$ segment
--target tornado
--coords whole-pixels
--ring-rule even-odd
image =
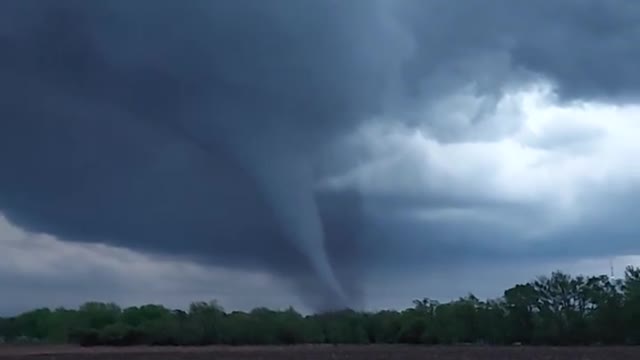
[[[325,289],[325,295],[329,295],[335,307],[347,307],[350,301],[339,280],[331,264],[327,250],[322,220],[315,198],[314,187],[315,181],[308,152],[303,145],[292,141],[291,133],[264,129],[258,133],[249,131],[242,127],[234,126],[232,121],[224,124],[208,121],[204,115],[202,121],[193,122],[189,127],[171,127],[171,132],[180,136],[191,143],[195,144],[205,152],[213,156],[212,145],[216,142],[222,144],[235,158],[247,172],[253,176],[261,193],[269,205],[273,214],[289,243],[305,258],[304,260],[322,283],[320,288]]]
[[[253,174],[264,197],[270,205],[274,215],[289,242],[305,259],[327,293],[339,307],[347,307],[349,300],[330,262],[325,242],[325,235],[319,210],[315,199],[313,171],[307,154],[301,147],[297,148],[287,140],[288,134],[267,132],[256,138],[249,146],[245,141],[242,147],[226,142],[235,152],[249,173]],[[235,137],[226,136],[227,141]]]
[[[306,257],[312,269],[327,288],[338,300],[339,304],[346,305],[348,300],[330,264],[325,245],[325,237],[320,216],[313,192],[312,185],[312,180],[309,167],[301,160],[293,156],[291,156],[271,162],[271,166],[278,166],[286,162],[287,166],[286,170],[281,171],[259,172],[257,175],[261,182],[265,195],[272,206],[275,215],[290,242],[302,255]]]

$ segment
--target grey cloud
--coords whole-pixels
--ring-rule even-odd
[[[228,310],[246,310],[256,306],[268,306],[281,309],[291,304],[304,311],[305,307],[289,295],[288,288],[262,280],[257,283],[248,276],[235,276],[231,274],[215,277],[215,271],[194,276],[178,266],[167,266],[160,261],[148,262],[142,266],[149,272],[140,274],[140,257],[122,259],[119,253],[82,252],[80,257],[75,251],[79,245],[72,243],[60,243],[55,247],[50,247],[52,241],[32,245],[29,238],[12,244],[0,243],[3,264],[0,268],[0,290],[4,295],[0,310],[0,315],[12,315],[42,306],[55,307],[59,306],[74,307],[89,300],[114,301],[124,306],[158,302],[170,307],[185,308],[191,301],[216,299]],[[314,299],[305,296],[312,296],[314,289],[302,288],[307,304],[315,305]],[[60,258],[55,262],[48,265],[43,263],[43,257]],[[118,271],[99,264],[106,261],[118,267]],[[17,267],[11,263],[18,260],[24,265]],[[0,239],[6,239],[6,234],[0,231]],[[71,260],[67,258],[71,252],[76,257]],[[19,259],[14,258],[18,252],[22,255]]]
[[[572,258],[602,256],[611,257],[622,255],[634,255],[640,253],[640,245],[638,238],[640,231],[640,226],[635,219],[636,208],[640,197],[640,189],[636,183],[621,189],[613,187],[590,194],[588,201],[585,201],[579,222],[573,226],[563,228],[544,239],[529,250],[529,254],[540,257]]]
[[[493,112],[500,96],[522,83],[543,78],[555,84],[562,100],[593,99],[616,102],[637,101],[640,88],[640,72],[634,64],[640,53],[636,44],[640,35],[640,5],[629,1],[577,0],[561,1],[493,0],[477,2],[433,0],[429,1],[405,1],[397,2],[407,32],[414,41],[413,55],[402,65],[406,96],[399,107],[415,122],[432,129],[431,133],[441,141],[490,140],[504,136],[504,132],[517,129],[517,124],[506,125],[508,118],[487,132],[484,114]],[[464,127],[454,121],[439,121],[440,113],[414,113],[415,106],[431,108],[451,93],[470,86],[474,95],[482,98],[483,105]]]
[[[303,311],[310,310],[287,295],[287,290],[280,281],[264,274],[203,267],[141,255],[130,251],[97,245],[62,242],[49,237],[18,232],[0,218],[0,290],[4,294],[0,315],[10,315],[42,306],[77,306],[86,300],[114,301],[124,306],[159,302],[172,308],[186,308],[190,301],[216,299],[228,310],[247,309],[257,306],[283,308],[292,305]],[[440,300],[448,300],[472,292],[481,297],[495,297],[514,283],[530,280],[535,276],[559,269],[591,273],[608,269],[608,260],[604,259],[600,268],[582,267],[576,269],[566,268],[573,263],[561,262],[549,263],[549,259],[513,259],[487,263],[476,258],[463,260],[447,258],[456,266],[443,266],[441,261],[427,271],[419,267],[414,271],[400,274],[390,271],[375,274],[366,285],[367,309],[402,308],[411,305],[411,300],[427,296]],[[620,268],[628,262],[616,259],[616,267]],[[11,265],[19,261],[23,266]]]
[[[531,134],[527,134],[523,136],[522,141],[529,146],[550,150],[572,152],[578,154],[583,154],[588,153],[593,150],[593,145],[603,138],[606,135],[604,130],[599,128],[591,127],[581,124],[577,127],[578,123],[573,126],[557,127],[547,130],[543,136],[538,136]]]
[[[52,237],[21,232],[0,217],[0,290],[3,294],[3,300],[0,306],[0,314],[9,315],[39,307],[74,307],[86,301],[114,301],[124,306],[159,302],[169,307],[186,308],[191,301],[217,299],[220,304],[233,310],[240,309],[247,310],[259,305],[266,305],[280,308],[290,305],[301,306],[289,296],[282,281],[264,272],[237,270],[197,265],[187,262],[140,254],[129,250],[96,244],[62,242]]]
[[[368,225],[367,241],[377,245],[366,248],[365,252],[369,271],[367,279],[375,284],[375,279],[387,276],[402,278],[419,274],[446,273],[449,269],[463,267],[479,269],[500,265],[507,269],[513,268],[515,263],[532,265],[546,263],[565,264],[591,258],[610,258],[638,254],[640,250],[637,239],[640,229],[634,222],[632,212],[617,218],[608,213],[588,217],[576,224],[558,227],[533,238],[525,235],[533,228],[545,226],[545,219],[539,216],[531,216],[528,210],[514,216],[513,210],[486,208],[487,213],[499,216],[514,217],[527,226],[520,228],[495,222],[488,222],[481,219],[464,218],[447,221],[428,221],[417,219],[398,219],[391,221],[378,221]],[[537,273],[529,271],[527,276],[534,277]],[[445,288],[432,288],[435,293]],[[556,270],[552,268],[543,271]]]
[[[102,4],[76,0],[63,0],[45,5],[35,0],[11,0],[0,3],[0,117],[0,210],[15,223],[32,231],[49,233],[71,241],[103,242],[154,253],[190,257],[209,263],[290,274],[306,299],[324,293],[317,307],[358,303],[359,272],[364,264],[393,268],[405,265],[404,256],[423,253],[404,246],[422,246],[420,241],[393,241],[398,238],[424,238],[425,253],[437,254],[494,254],[473,243],[474,235],[492,236],[491,229],[480,228],[459,234],[460,229],[425,228],[420,224],[391,224],[368,215],[363,197],[356,192],[314,192],[315,184],[335,171],[354,165],[363,154],[341,152],[340,139],[368,119],[383,114],[413,122],[417,103],[428,105],[470,83],[490,102],[478,114],[491,111],[492,99],[521,80],[541,75],[557,81],[563,94],[573,97],[634,95],[640,82],[634,64],[637,6],[619,2],[526,2],[488,1],[481,4],[446,1],[205,1],[112,1]],[[451,142],[475,132],[484,116],[479,116],[466,127],[452,129],[432,119],[421,119],[435,136]],[[331,304],[343,290],[350,299]],[[461,238],[464,245],[452,245],[451,238]],[[309,289],[309,277],[321,280]]]
[[[408,76],[416,80],[425,79],[414,74],[427,74],[446,66],[453,76],[470,75],[461,82],[472,80],[480,85],[487,84],[487,90],[495,89],[506,77],[496,76],[501,68],[510,67],[506,74],[508,79],[512,70],[523,76],[531,72],[537,72],[558,82],[561,91],[568,96],[589,97],[596,96],[609,97],[637,94],[640,75],[633,63],[638,50],[635,44],[639,35],[637,21],[640,16],[640,6],[634,2],[592,0],[584,1],[572,0],[559,2],[548,0],[533,2],[522,0],[492,0],[479,3],[436,1],[404,2],[407,13],[411,13],[409,25],[419,37],[416,39],[418,56],[414,57],[408,70]],[[488,56],[488,61],[478,62]]]
[[[337,292],[329,262],[341,262],[352,251],[350,225],[339,224],[329,215],[317,215],[319,207],[313,194],[314,169],[307,166],[328,142],[379,106],[379,96],[384,89],[386,69],[394,64],[371,50],[372,41],[385,38],[377,22],[376,7],[364,3],[283,1],[270,3],[196,1],[178,6],[173,1],[89,3],[80,1],[64,1],[40,7],[28,2],[8,2],[1,15],[18,27],[6,26],[2,34],[3,57],[0,67],[3,76],[0,163],[9,172],[0,179],[0,209],[14,222],[32,230],[50,233],[68,240],[106,242],[147,251],[182,254],[225,265],[268,268],[279,273],[318,273],[323,284]],[[347,254],[326,259],[322,252],[338,253],[344,250]],[[343,286],[357,283],[343,275]],[[337,263],[336,273],[348,268]]]

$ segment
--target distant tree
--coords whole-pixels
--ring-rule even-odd
[[[121,315],[121,310],[118,305],[111,303],[89,302],[80,306],[77,316],[80,323],[85,327],[91,329],[99,330],[118,321]]]
[[[47,337],[50,324],[51,312],[49,309],[43,308],[23,313],[15,318],[12,323],[13,329],[13,334],[11,334],[13,338],[18,338],[18,337],[30,339],[44,339]]]
[[[624,312],[625,318],[626,342],[637,345],[640,344],[640,268],[627,267],[625,271],[625,276],[623,288],[624,294]]]
[[[228,313],[214,301],[192,303],[188,311],[168,309],[160,305],[147,305],[122,309],[113,303],[88,302],[77,309],[35,309],[10,318],[0,318],[0,342],[45,341],[51,343],[76,343],[84,346],[103,345],[123,346],[137,344],[163,345],[252,344],[266,344],[331,343],[336,344],[391,343],[436,344],[470,343],[509,344],[513,343],[567,345],[574,344],[640,344],[640,268],[628,267],[625,272],[625,278],[616,280],[603,276],[571,276],[559,271],[507,289],[500,299],[482,301],[472,294],[444,304],[427,298],[414,301],[411,308],[401,311],[360,312],[347,310],[303,316],[292,308],[277,311],[265,308],[257,308],[249,312],[236,311]]]

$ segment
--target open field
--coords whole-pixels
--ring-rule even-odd
[[[181,359],[200,360],[230,360],[234,359],[247,360],[279,360],[308,359],[312,360],[337,359],[370,360],[393,359],[479,360],[595,360],[640,359],[640,347],[505,347],[452,346],[432,347],[391,345],[387,346],[374,345],[368,346],[324,346],[311,345],[289,347],[271,346],[267,347],[255,346],[228,347],[222,346],[198,347],[139,347],[117,348],[106,347],[86,348],[67,346],[0,346],[0,360],[38,359],[73,360],[95,359],[108,360],[112,359],[123,360],[177,360]]]

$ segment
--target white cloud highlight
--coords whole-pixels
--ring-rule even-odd
[[[538,82],[504,94],[488,111],[483,97],[473,96],[467,89],[448,97],[425,112],[425,123],[433,123],[433,117],[437,117],[437,132],[428,127],[421,129],[391,125],[387,121],[363,128],[354,136],[356,142],[368,152],[370,160],[344,174],[327,180],[326,184],[334,187],[355,186],[368,194],[396,194],[427,198],[436,196],[488,204],[479,210],[482,214],[472,215],[477,209],[467,209],[460,200],[460,207],[418,209],[422,217],[435,219],[452,218],[491,218],[492,204],[508,204],[536,208],[542,218],[532,223],[538,234],[541,222],[552,229],[561,224],[575,224],[591,214],[585,205],[595,195],[614,190],[623,191],[640,183],[640,166],[633,166],[640,155],[640,126],[636,123],[640,116],[640,106],[633,104],[618,105],[594,102],[560,102],[550,83]],[[455,137],[439,138],[445,125]],[[488,139],[484,134],[502,134]]]

